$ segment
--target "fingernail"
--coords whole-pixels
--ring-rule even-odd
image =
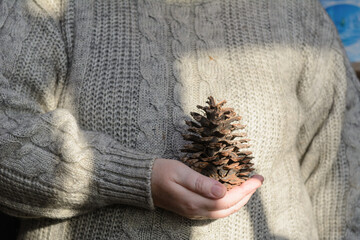
[[[219,198],[224,196],[225,192],[225,188],[222,185],[216,184],[213,186],[212,185],[211,192],[215,197],[219,197]]]
[[[262,184],[264,181],[264,177],[260,175],[254,175],[253,178],[255,178],[261,181]]]

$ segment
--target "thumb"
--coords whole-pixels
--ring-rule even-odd
[[[179,184],[191,191],[201,195],[205,197],[215,199],[219,199],[225,196],[226,192],[226,187],[217,181],[211,178],[205,176],[201,174],[186,166],[185,165],[186,169],[187,170],[181,169],[178,175],[179,176],[178,183]]]

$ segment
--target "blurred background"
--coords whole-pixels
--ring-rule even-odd
[[[327,12],[332,19],[339,33],[341,39],[346,50],[348,56],[356,72],[358,77],[360,78],[360,0],[320,0],[320,1]]]

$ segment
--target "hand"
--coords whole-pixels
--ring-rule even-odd
[[[200,174],[179,161],[167,159],[156,159],[153,167],[151,184],[153,200],[155,205],[183,216],[192,219],[214,219],[223,218],[237,211],[246,204],[254,192],[261,186],[264,179],[259,175],[255,175],[240,186],[234,188],[229,191],[222,184],[215,180]]]

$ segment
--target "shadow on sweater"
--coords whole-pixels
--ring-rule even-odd
[[[271,234],[271,232],[268,226],[268,224],[266,216],[261,197],[259,191],[258,191],[256,192],[255,192],[251,199],[244,207],[248,212],[250,216],[252,228],[254,233],[254,240],[274,239],[279,240],[290,240],[287,238],[276,235]],[[203,226],[207,225],[212,222],[217,221],[215,220],[208,220],[206,221],[195,221],[191,224],[194,226]]]
[[[133,212],[139,216],[143,215],[143,219],[150,219],[159,218],[159,223],[170,220],[170,217],[166,219],[167,213],[160,212],[162,213],[149,212],[130,207],[125,207],[121,206],[115,207],[111,206],[86,214],[76,217],[69,221],[65,220],[50,220],[46,219],[40,220],[24,220],[24,225],[27,232],[31,232],[33,230],[44,228],[52,228],[52,233],[60,232],[67,227],[72,228],[73,230],[73,234],[69,239],[78,239],[76,234],[78,229],[84,228],[89,229],[97,229],[97,233],[101,232],[97,227],[97,222],[103,219],[117,219],[117,221],[110,221],[109,225],[103,226],[102,231],[104,235],[109,234],[111,227],[118,228],[122,227],[121,219],[125,213]],[[247,210],[250,216],[252,228],[254,232],[254,239],[258,240],[267,239],[272,239],[287,240],[289,239],[279,236],[272,235],[269,226],[265,211],[264,204],[259,192],[256,192],[246,207]],[[191,227],[188,220],[181,219],[178,225],[183,224],[186,231],[181,232],[182,236],[191,236]],[[200,226],[209,224],[209,221],[196,221],[196,223],[192,223],[193,226]],[[232,37],[235,39],[236,36],[229,35],[227,41],[231,44]],[[144,225],[143,224],[144,229],[138,229],[138,234],[140,234],[142,230],[147,231],[145,223]],[[216,48],[221,49],[227,49],[226,46],[216,45]],[[133,217],[134,224],[142,225],[141,224],[134,221],[142,218]],[[100,49],[100,46],[91,46],[92,49]],[[213,57],[208,56],[209,59],[203,58],[210,61],[214,61]],[[192,53],[194,59],[198,60],[196,53]],[[179,51],[179,55],[188,55],[183,52]],[[267,44],[266,48],[273,43],[270,41]],[[95,239],[97,236],[89,236],[91,239]],[[89,36],[89,38],[95,38],[99,36]],[[113,36],[126,35],[121,33]],[[156,230],[157,226],[150,226]],[[102,44],[106,41],[98,41]],[[234,46],[240,48],[245,46]],[[268,34],[271,35],[271,31],[269,30]],[[131,232],[131,229],[125,229],[130,232]],[[170,36],[170,38],[174,38],[176,36]],[[217,49],[207,49],[215,51]],[[103,80],[100,76],[99,81]],[[128,237],[131,235],[123,234]],[[169,33],[172,31],[163,31]],[[191,9],[192,13],[195,9]],[[176,22],[173,18],[172,22]],[[177,220],[181,218],[173,218]],[[117,238],[121,240],[125,238]],[[137,42],[134,46],[139,44]],[[212,46],[205,46],[210,48]],[[93,54],[91,51],[89,55]],[[140,68],[138,65],[136,69]],[[148,223],[147,226],[152,225]],[[157,63],[151,63],[155,65]],[[117,66],[111,66],[115,68]],[[153,66],[147,66],[150,68]],[[172,78],[175,76],[169,76]],[[84,221],[80,219],[86,219]]]
[[[18,233],[19,227],[20,222],[19,219],[0,212],[0,231],[2,234],[1,239],[4,240],[15,240]]]

